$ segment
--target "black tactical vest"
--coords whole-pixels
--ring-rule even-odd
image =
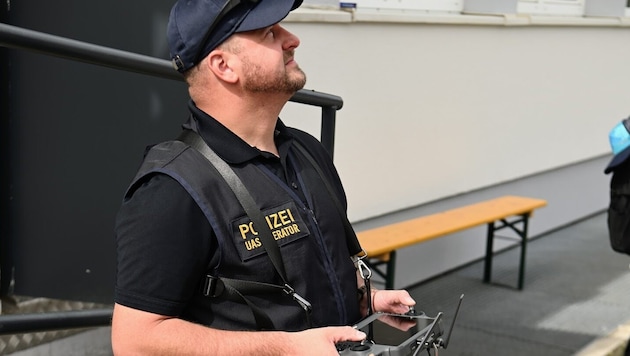
[[[288,153],[306,197],[305,203],[283,182],[263,165],[251,164],[231,166],[252,195],[262,212],[275,240],[280,248],[289,282],[296,292],[312,304],[311,322],[313,327],[333,325],[348,325],[360,319],[355,270],[346,243],[343,223],[330,196],[314,169],[301,154],[293,149]],[[152,146],[126,195],[131,195],[144,176],[156,173],[166,174],[180,183],[195,201],[209,222],[215,234],[219,248],[212,252],[212,257],[208,264],[208,272],[216,277],[248,280],[276,284],[281,282],[257,235],[256,229],[221,176],[212,169],[209,162],[196,150],[179,141],[171,141]],[[247,305],[220,296],[212,298],[204,297],[201,292],[192,299],[181,318],[221,329],[240,330],[257,330],[251,310]],[[271,293],[267,295],[247,296],[253,303],[267,312],[276,328],[282,330],[302,330],[308,327],[304,312],[294,300],[283,293]]]
[[[607,214],[607,219],[610,243],[613,250],[617,252],[630,255],[630,159],[616,167],[612,174],[610,185],[610,199]]]

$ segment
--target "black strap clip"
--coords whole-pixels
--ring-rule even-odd
[[[311,314],[312,310],[312,306],[311,303],[297,293],[295,291],[290,285],[286,284],[285,283],[283,291],[287,294],[291,296],[302,308],[307,314]]]
[[[222,294],[225,289],[223,282],[217,277],[208,274],[206,277],[203,288],[203,295],[207,297],[217,297]]]

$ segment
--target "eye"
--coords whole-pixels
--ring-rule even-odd
[[[264,34],[265,38],[266,37],[274,38],[275,36],[275,30],[274,26],[269,26],[271,27],[266,28]]]

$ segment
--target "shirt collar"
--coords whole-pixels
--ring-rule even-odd
[[[201,110],[190,100],[188,104],[191,115],[186,123],[181,126],[186,129],[190,129],[198,133],[208,145],[213,150],[226,162],[232,164],[240,164],[261,157],[268,157],[265,153],[256,148],[251,146],[215,119]],[[293,139],[287,128],[278,117],[276,125],[275,136],[275,140],[282,159],[285,158],[289,147]]]

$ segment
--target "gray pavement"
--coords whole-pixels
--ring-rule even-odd
[[[24,350],[9,354],[13,356],[105,356],[113,355],[110,339],[111,328],[107,327],[103,327],[87,331],[46,343]]]
[[[465,296],[448,349],[438,351],[440,356],[533,355],[556,356],[570,355],[589,356],[621,356],[630,335],[630,257],[613,252],[610,248],[607,235],[605,214],[599,214],[575,224],[534,239],[528,245],[525,285],[521,292],[515,288],[518,270],[518,249],[510,249],[497,254],[494,259],[493,284],[482,284],[482,262],[476,262],[410,288],[410,292],[418,302],[418,308],[431,316],[444,311],[444,324],[449,326],[460,293]],[[110,355],[109,328],[99,328],[11,354],[16,356],[83,355]],[[422,268],[422,261],[418,261],[418,268]]]
[[[481,284],[483,264],[478,262],[409,289],[428,316],[443,310],[448,326],[458,296],[464,292],[465,297],[448,349],[439,352],[440,356],[461,355],[471,356],[492,355],[536,355],[555,356],[579,354],[583,356],[608,355],[614,350],[622,348],[630,336],[626,325],[630,320],[630,257],[612,251],[608,241],[605,214],[599,214],[575,224],[530,241],[527,254],[525,285],[522,291],[515,289],[518,269],[518,249],[510,249],[495,256],[493,264],[493,284]]]

